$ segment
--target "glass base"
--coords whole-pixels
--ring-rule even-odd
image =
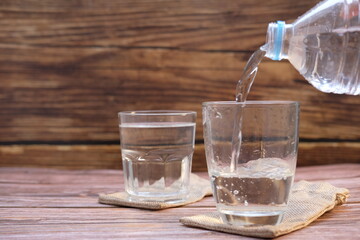
[[[228,213],[220,212],[220,216],[221,216],[223,222],[232,225],[244,226],[245,225],[275,225],[280,224],[283,218],[283,212],[240,212],[242,213],[237,212],[236,214],[232,213]]]
[[[176,204],[186,202],[188,198],[188,195],[177,196],[169,197],[153,197],[155,196],[149,197],[139,196],[128,194],[127,199],[131,202],[159,202],[172,204]]]

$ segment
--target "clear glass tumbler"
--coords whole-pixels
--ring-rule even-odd
[[[194,148],[196,112],[182,111],[131,111],[119,113],[120,140],[121,144],[122,158],[125,181],[125,190],[129,195],[129,199],[148,201],[181,202],[185,200],[189,191],[189,178],[191,170],[192,159]]]
[[[274,225],[280,223],[287,205],[296,167],[298,140],[299,103],[295,102],[283,101],[250,101],[246,102],[203,102],[203,117],[205,146],[207,165],[217,209],[224,222],[235,225],[264,224]]]

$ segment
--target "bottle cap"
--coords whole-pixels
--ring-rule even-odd
[[[283,40],[283,36],[285,27],[285,22],[283,21],[277,21],[277,25],[276,30],[274,42],[274,53],[273,60],[280,60],[280,55],[282,47]]]

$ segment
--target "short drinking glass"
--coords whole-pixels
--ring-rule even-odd
[[[294,177],[297,157],[298,139],[298,122],[299,106],[298,102],[278,101],[250,101],[246,102],[209,102],[203,103],[203,117],[205,146],[207,165],[217,209],[225,223],[236,225],[267,224],[275,225],[281,222],[288,200]]]
[[[189,191],[189,181],[194,145],[196,112],[182,111],[130,111],[119,113],[120,140],[121,144],[122,158],[125,181],[125,190],[129,195],[129,200],[144,201],[180,202],[185,200]]]

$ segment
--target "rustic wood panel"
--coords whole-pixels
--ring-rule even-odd
[[[0,21],[0,38],[3,43],[14,43],[22,45],[57,46],[69,46],[138,47],[151,47],[186,48],[220,50],[246,50],[258,48],[260,44],[263,44],[267,23],[272,21],[294,19],[316,4],[317,0],[308,0],[295,2],[284,0],[257,1],[247,0],[241,0],[209,1],[205,0],[189,1],[146,1],[142,0],[130,1],[117,0],[104,1],[98,0],[46,1],[17,1],[1,1],[0,6],[2,17]]]
[[[121,169],[121,154],[119,145],[40,145],[12,145],[10,146],[0,146],[0,166],[14,167],[17,166],[62,168],[69,169]],[[299,144],[298,166],[318,165],[338,163],[360,163],[360,143],[308,143],[304,142]],[[193,158],[193,171],[207,171],[204,147],[204,144],[196,144],[195,151]]]
[[[196,142],[202,143],[201,103],[205,101],[233,100],[236,83],[250,54],[264,43],[267,24],[272,21],[294,19],[316,4],[317,0],[296,1],[276,0],[263,1],[241,0],[210,1],[204,0],[191,1],[97,0],[74,0],[68,1],[46,0],[2,0],[0,6],[0,166],[46,166],[62,168],[119,168],[119,152],[114,144],[118,141],[117,112],[125,110],[154,109],[175,109],[194,110],[198,112]],[[358,120],[360,116],[360,98],[356,97],[325,94],[319,92],[306,83],[288,62],[275,62],[265,61],[260,67],[258,77],[249,96],[253,100],[292,100],[301,102],[300,137],[308,141],[320,141],[319,145],[312,143],[301,145],[299,165],[347,162],[358,162],[360,135]],[[204,153],[200,144],[195,156],[194,169],[205,170]]]
[[[198,112],[197,131],[197,139],[202,139],[201,102],[208,101],[234,99],[236,82],[250,54],[244,53],[197,53],[193,51],[167,50],[120,50],[114,51],[93,49],[85,52],[81,49],[73,49],[71,54],[67,56],[65,48],[53,50],[32,48],[21,51],[17,49],[3,48],[8,54],[0,56],[0,74],[3,84],[0,88],[0,117],[0,141],[101,141],[118,139],[117,112],[125,110],[154,109],[177,109],[194,110]],[[275,62],[267,61],[262,64],[249,99],[262,100],[293,100],[301,102],[301,115],[300,134],[301,138],[359,140],[360,98],[352,96],[323,94],[310,87],[287,62]]]
[[[99,193],[108,193],[123,190],[122,180],[123,176],[122,171],[116,170],[88,170],[66,171],[50,169],[6,168],[0,168],[0,207],[47,207],[51,208],[60,207],[93,208],[114,207],[109,205],[101,205],[97,203],[97,197]],[[295,181],[303,180],[314,181],[322,181],[325,180],[338,187],[342,187],[349,188],[351,195],[350,199],[352,203],[360,203],[360,165],[351,164],[333,165],[305,167],[298,168],[296,172]],[[189,207],[213,207],[214,203],[212,197],[208,197],[201,201],[190,205]],[[201,177],[208,178],[207,172],[197,172]],[[346,169],[346,176],[344,176],[344,169]]]
[[[33,239],[37,238],[56,239],[77,239],[81,238],[94,239],[120,238],[137,239],[209,239],[217,238],[226,239],[239,239],[239,236],[195,228],[189,228],[182,225],[177,220],[181,217],[215,211],[215,204],[212,197],[208,197],[199,202],[178,208],[168,209],[160,211],[152,211],[130,208],[113,207],[97,203],[97,193],[104,191],[108,192],[117,191],[123,187],[123,179],[122,172],[118,170],[87,170],[67,171],[51,169],[11,168],[0,168],[0,238],[9,239]],[[357,239],[359,234],[360,213],[360,183],[359,178],[360,164],[342,164],[297,168],[296,180],[325,181],[339,187],[349,188],[351,195],[346,204],[339,206],[327,213],[305,228],[282,237],[280,239],[309,239],[315,236],[319,239],[339,238],[344,239]],[[253,239],[251,238],[241,237],[241,239]],[[206,176],[206,172],[199,175]]]

